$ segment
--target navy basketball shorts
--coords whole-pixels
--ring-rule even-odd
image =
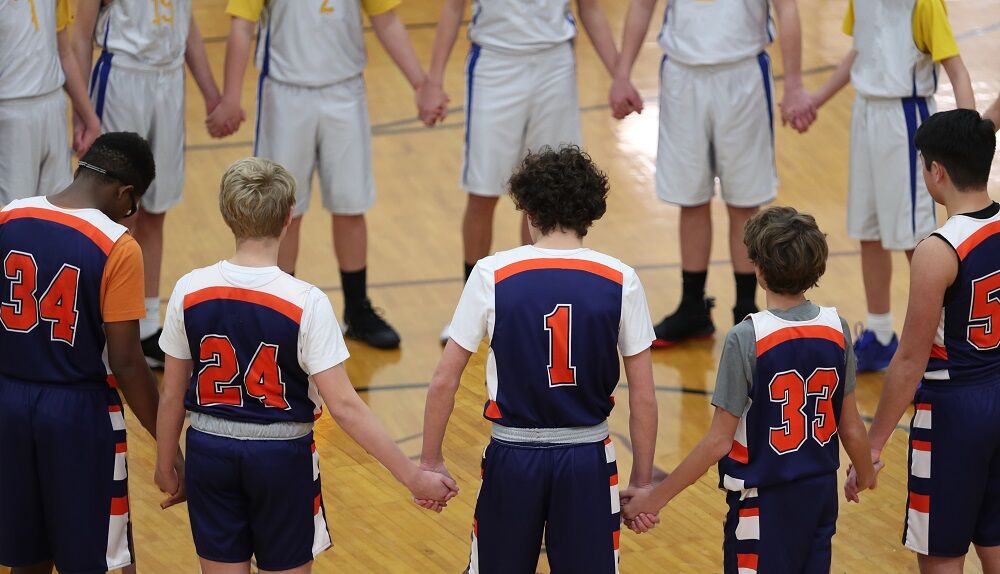
[[[104,385],[46,385],[22,382],[0,377],[0,540],[0,564],[8,566],[27,566],[52,560],[59,572],[67,574],[90,574],[120,568],[133,562],[128,503],[125,425],[121,402],[116,391]]]
[[[1000,546],[1000,383],[965,385],[953,383],[929,384],[925,382],[915,395],[915,414],[911,423],[908,490],[903,544],[919,554],[944,557],[964,556],[972,543],[984,547]]]
[[[215,562],[242,563],[255,556],[259,569],[277,571],[295,568],[313,560],[316,555],[332,546],[322,502],[318,461],[312,434],[292,440],[242,440],[208,434],[188,428],[185,472],[189,514],[196,551],[201,558]]]
[[[830,573],[832,537],[835,533],[838,513],[838,489],[836,473],[830,473],[772,486],[740,491],[730,491],[726,497],[729,507],[724,526],[724,573],[729,574],[781,573],[826,574]]]
[[[609,438],[602,442],[575,445],[515,444],[493,439],[486,449],[482,463],[482,481],[474,516],[469,574],[534,574],[539,559],[543,537],[552,574],[615,574],[618,570],[620,519],[617,469],[614,448]]]

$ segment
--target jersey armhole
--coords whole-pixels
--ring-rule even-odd
[[[957,281],[961,271],[961,266],[962,262],[955,248],[944,236],[937,232],[933,232],[929,237],[936,237],[945,243],[955,255],[958,267],[955,279],[946,289],[943,299],[943,304],[947,305],[952,302],[957,295],[959,285]]]

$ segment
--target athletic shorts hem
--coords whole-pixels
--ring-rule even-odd
[[[848,231],[849,238],[859,241],[868,242],[878,242],[881,244],[882,248],[888,251],[907,251],[914,250],[919,242],[919,240],[911,244],[888,244],[886,241],[879,237],[865,237],[865,234]]]
[[[919,555],[944,558],[956,558],[965,556],[969,553],[967,549],[957,553],[923,551],[925,550],[918,549],[909,543],[905,543],[904,546],[908,549]]]
[[[257,561],[258,570],[259,569],[270,571],[281,571],[294,569],[313,561],[322,553],[333,547],[332,542],[317,549],[313,549],[312,556],[307,560],[303,561],[299,561],[285,565],[285,564],[278,565]]]
[[[991,548],[1000,546],[1000,540],[984,543],[978,542],[974,539],[972,542],[972,544],[978,547],[987,548]]]
[[[123,568],[134,564],[134,560],[131,560],[124,562],[113,565],[109,564],[108,566],[108,570],[114,570]]]
[[[249,562],[253,556],[252,554],[248,555],[245,559],[234,559],[230,557],[223,558],[221,557],[212,557],[196,551],[197,556],[202,559],[210,561],[215,562],[230,564],[236,564],[244,562]]]
[[[148,206],[144,200],[145,198],[139,202],[141,207],[145,212],[154,215],[163,215],[179,204],[182,198],[182,194],[180,192],[175,196],[172,195],[170,201],[160,202],[152,206]]]
[[[495,192],[493,191],[483,191],[476,189],[475,190],[472,186],[464,185],[464,183],[461,187],[463,192],[469,195],[472,195],[480,197],[494,198],[498,198],[506,194],[504,191]]]
[[[723,201],[727,207],[732,207],[742,209],[759,208],[771,203],[777,199],[777,192],[773,192],[760,200],[755,200],[744,202],[733,202],[727,201],[722,197]]]
[[[699,207],[710,204],[714,200],[716,194],[713,192],[694,198],[689,195],[682,198],[671,194],[657,194],[658,199],[665,203],[680,207]]]
[[[348,209],[334,208],[324,205],[323,208],[332,215],[341,216],[355,216],[364,215],[373,208],[373,203],[367,206],[359,209]]]

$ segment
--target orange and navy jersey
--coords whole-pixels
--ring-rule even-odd
[[[193,271],[179,281],[170,302],[160,344],[166,353],[179,359],[191,359],[194,365],[185,403],[188,410],[228,419],[263,424],[279,422],[312,422],[321,414],[321,399],[309,376],[344,362],[347,352],[329,301],[318,289],[273,267],[256,270],[221,262],[213,266]]]
[[[955,280],[946,292],[943,303],[941,320],[924,377],[925,381],[950,381],[956,383],[1000,382],[1000,371],[996,368],[1000,358],[1000,204],[995,203],[978,213],[954,215],[934,234],[952,246],[959,260],[958,273]]]
[[[719,462],[720,487],[735,491],[778,484],[835,471],[839,465],[838,425],[845,391],[847,371],[845,352],[846,342],[841,319],[834,308],[820,307],[819,315],[808,321],[788,321],[766,310],[751,315],[756,345],[756,359],[749,391],[749,400],[740,419],[731,452]]]
[[[143,272],[141,252],[127,230],[96,209],[64,209],[54,206],[44,197],[34,197],[11,202],[0,213],[0,259],[4,268],[0,278],[0,376],[28,382],[55,384],[103,384],[108,373],[103,359],[106,345],[104,323],[137,320],[146,315],[143,300]]]
[[[644,293],[635,271],[615,258],[588,249],[554,250],[525,246],[480,260],[468,281],[448,332],[452,340],[473,353],[486,335],[490,340],[486,369],[487,401],[483,416],[503,426],[522,428],[550,428],[595,426],[606,420],[614,405],[612,395],[619,380],[619,354],[630,357],[649,348],[654,336]]]

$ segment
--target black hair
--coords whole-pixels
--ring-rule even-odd
[[[606,213],[606,198],[609,191],[608,178],[578,146],[570,145],[555,150],[547,146],[525,157],[509,180],[509,191],[517,208],[529,215],[533,223],[544,235],[558,228],[573,230],[581,237],[586,235],[590,226]]]
[[[944,167],[955,186],[959,190],[976,190],[985,188],[989,179],[991,165],[996,149],[996,137],[993,122],[984,119],[975,110],[957,109],[937,113],[926,120],[916,132],[913,143],[923,156],[926,170],[930,170],[932,162],[937,162]]]
[[[134,132],[108,132],[98,137],[79,161],[98,169],[92,169],[82,165],[77,169],[76,176],[85,173],[108,182],[118,181],[133,186],[139,195],[144,194],[155,177],[155,164],[152,152],[147,141]],[[104,170],[105,174],[96,170]]]

